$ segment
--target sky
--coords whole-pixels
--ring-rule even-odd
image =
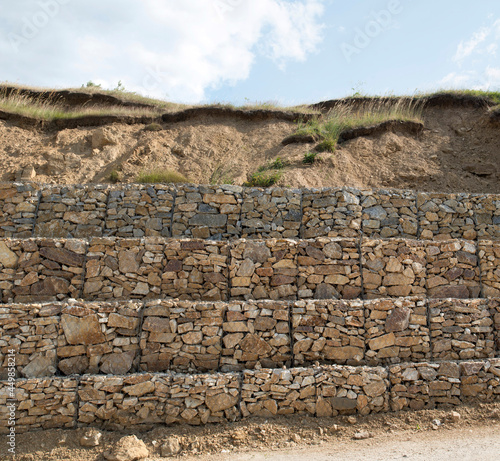
[[[500,90],[500,0],[141,0],[17,0],[1,2],[0,9],[0,81],[53,88],[79,87],[90,81],[112,90],[120,82],[126,90],[181,103],[229,103],[238,104],[271,102],[286,105],[309,103],[361,93],[371,95],[406,94],[456,88]]]

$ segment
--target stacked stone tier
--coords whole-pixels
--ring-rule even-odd
[[[500,195],[489,194],[423,193],[405,190],[361,190],[350,188],[294,189],[277,187],[269,189],[251,188],[229,185],[97,185],[41,185],[29,183],[0,183],[0,237],[44,237],[81,238],[111,236],[134,238],[148,236],[181,237],[223,240],[243,238],[273,238],[356,237],[362,235],[369,238],[402,238],[440,240],[454,238],[500,240]]]

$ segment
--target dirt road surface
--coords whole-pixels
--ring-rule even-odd
[[[427,461],[432,460],[479,461],[500,461],[500,425],[479,427],[472,429],[442,429],[435,431],[422,433],[418,432],[410,435],[406,434],[401,437],[390,434],[364,440],[355,440],[336,443],[329,443],[315,447],[297,448],[275,451],[246,452],[241,454],[231,453],[203,457],[204,461],[336,461],[383,461],[396,460]],[[186,461],[200,461],[200,457],[187,457]]]

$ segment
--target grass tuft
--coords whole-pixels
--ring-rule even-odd
[[[162,127],[160,124],[156,123],[152,123],[150,124],[145,126],[144,129],[146,131],[150,131],[154,132],[163,130],[162,129]]]
[[[147,171],[143,171],[139,173],[136,179],[138,183],[150,184],[161,183],[188,183],[189,181],[185,176],[177,172],[170,170],[165,169],[163,170]]]
[[[120,177],[118,171],[116,170],[112,170],[110,173],[109,179],[111,183],[115,184],[119,182],[120,181]]]
[[[274,171],[259,171],[249,175],[248,180],[244,185],[250,187],[269,187],[277,183],[282,178],[283,174],[283,170],[276,170]]]
[[[312,164],[316,161],[316,157],[318,154],[318,152],[309,152],[304,154],[303,163],[306,164]]]
[[[305,123],[299,122],[295,135],[309,135],[317,137],[322,140],[316,149],[321,152],[326,151],[331,152],[335,152],[335,147],[342,132],[349,129],[378,124],[389,120],[402,121],[422,121],[422,108],[420,103],[410,99],[381,98],[368,100],[362,105],[352,103],[347,99],[336,104],[325,117],[316,117]]]

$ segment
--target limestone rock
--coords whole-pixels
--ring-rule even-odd
[[[181,451],[181,446],[178,439],[174,437],[168,437],[160,449],[161,451],[161,456],[164,457],[173,456],[179,454]]]
[[[102,433],[98,430],[93,428],[85,431],[84,435],[80,438],[79,442],[81,446],[86,447],[92,447],[99,446],[100,441],[102,437]]]
[[[108,354],[110,355],[105,356],[100,367],[101,372],[108,374],[119,375],[123,375],[129,372],[132,366],[135,355],[135,351],[127,351],[127,352]]]
[[[37,378],[45,376],[50,376],[54,374],[56,370],[54,366],[53,360],[47,357],[39,356],[24,367],[21,371],[24,377],[29,378]]]
[[[386,322],[385,328],[386,332],[393,332],[402,331],[408,328],[411,314],[411,309],[404,307],[395,308],[388,318]]]
[[[104,342],[105,338],[102,332],[97,315],[89,315],[83,318],[73,316],[66,314],[62,314],[61,323],[67,342],[72,345],[76,345],[81,344],[86,345],[99,344]]]
[[[110,452],[105,452],[104,457],[109,461],[135,461],[144,459],[149,456],[149,451],[144,442],[140,440],[134,435],[121,438]]]
[[[18,258],[16,254],[9,249],[5,243],[5,242],[1,241],[0,244],[0,265],[2,265],[7,268],[15,268],[17,264],[18,260]]]
[[[231,395],[223,392],[216,395],[211,395],[207,396],[206,401],[206,405],[213,413],[225,410],[230,408],[237,404],[238,400],[237,397]]]
[[[85,356],[77,356],[64,359],[59,361],[58,367],[62,373],[66,375],[77,374],[79,375],[84,373],[88,369],[89,365],[89,359]]]

